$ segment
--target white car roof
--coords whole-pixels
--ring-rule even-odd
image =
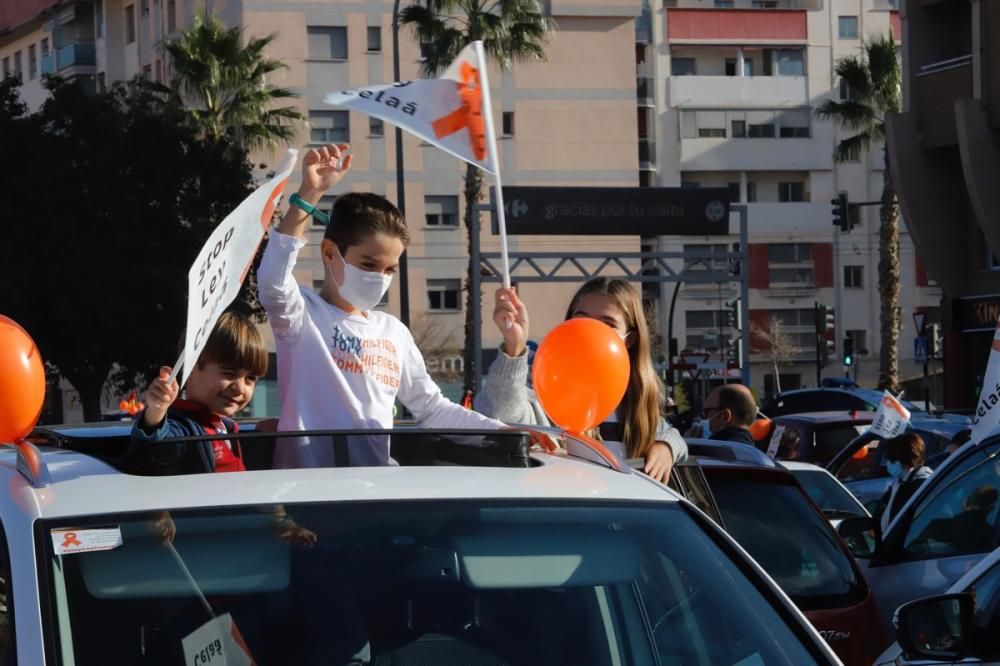
[[[794,461],[785,461],[783,460],[778,462],[788,470],[797,470],[817,472],[817,471],[829,474],[827,470],[814,464]]]
[[[40,448],[52,484],[36,488],[17,471],[17,453],[9,446],[0,451],[0,479],[15,502],[4,503],[4,510],[18,512],[21,518],[57,518],[121,512],[284,503],[369,500],[530,499],[620,500],[677,502],[676,494],[638,475],[613,469],[567,456],[533,453],[533,457],[542,464],[530,468],[445,466],[421,467],[369,467],[269,470],[226,474],[200,474],[152,477],[127,475],[88,455],[69,450]]]

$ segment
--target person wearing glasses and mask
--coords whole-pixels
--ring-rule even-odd
[[[630,359],[630,374],[626,392],[618,408],[588,435],[601,440],[621,458],[644,458],[644,471],[657,480],[667,483],[673,465],[687,458],[687,446],[677,430],[669,426],[663,415],[664,391],[653,365],[649,333],[638,292],[625,280],[597,277],[586,282],[573,297],[564,318],[587,317],[599,320],[615,330],[625,343]],[[484,382],[483,389],[475,399],[475,406],[481,413],[504,422],[531,425],[549,425],[550,421],[528,384],[527,346],[529,322],[527,309],[514,290],[501,288],[496,293],[496,303],[493,318],[504,340]]]
[[[687,434],[722,441],[740,442],[755,446],[755,439],[751,429],[758,413],[756,402],[750,390],[745,385],[733,383],[720,386],[710,392],[703,406],[703,415],[700,423],[695,426],[700,432]]]

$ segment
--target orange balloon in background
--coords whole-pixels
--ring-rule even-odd
[[[768,418],[765,417],[756,419],[751,425],[749,429],[752,437],[754,441],[762,441],[771,434],[772,421]]]
[[[0,315],[0,443],[11,443],[29,434],[36,424],[43,408],[46,385],[44,367],[39,350],[27,332],[11,319]]]
[[[532,375],[534,388],[541,404],[551,421],[564,430],[579,433],[594,427],[614,412],[625,394],[630,374],[630,363],[626,346],[615,330],[598,320],[580,317],[565,321],[553,329],[542,341],[534,357]]]

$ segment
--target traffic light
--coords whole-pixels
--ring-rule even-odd
[[[743,342],[741,337],[738,336],[729,340],[727,352],[727,358],[728,366],[732,368],[742,368],[742,346]]]
[[[815,328],[817,349],[819,360],[822,366],[829,364],[831,356],[835,353],[835,345],[833,339],[835,328],[835,321],[833,309],[821,304],[815,303]]]
[[[848,198],[846,192],[841,192],[830,202],[833,206],[833,224],[841,229],[843,233],[849,232],[852,227],[852,221],[850,217]]]
[[[726,302],[727,312],[726,310],[727,323],[728,327],[737,331],[741,331],[742,313],[742,303],[741,298],[736,298],[735,300]]]
[[[854,355],[854,339],[851,337],[845,337],[843,340],[843,365],[849,367],[853,365]]]
[[[943,354],[943,343],[941,327],[940,323],[932,323],[927,326],[928,331],[927,335],[928,339],[928,356],[931,358],[941,358]]]

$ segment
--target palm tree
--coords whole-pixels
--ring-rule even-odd
[[[509,69],[514,61],[545,61],[544,45],[548,31],[554,26],[550,18],[544,16],[537,0],[426,0],[423,4],[412,4],[399,12],[400,23],[413,27],[422,47],[422,74],[431,77],[446,69],[466,45],[481,39],[487,56],[496,60],[503,69]],[[464,363],[464,391],[474,391],[475,365],[478,359],[473,358],[473,336],[480,333],[473,329],[473,308],[481,308],[481,295],[471,293],[472,270],[480,270],[480,266],[472,266],[471,259],[473,252],[470,232],[468,249],[470,258],[466,284]],[[468,163],[464,180],[465,211],[464,218],[466,229],[471,231],[473,224],[480,224],[480,217],[475,207],[483,197],[484,181],[482,170]]]
[[[283,62],[265,57],[264,50],[275,38],[274,34],[261,38],[250,38],[244,46],[240,27],[227,28],[214,16],[206,13],[197,17],[192,27],[177,38],[165,41],[162,46],[172,65],[173,74],[169,86],[157,84],[151,86],[185,109],[190,120],[205,139],[215,141],[227,139],[246,150],[275,147],[279,143],[289,144],[295,137],[295,122],[305,118],[294,106],[274,107],[276,103],[299,96],[294,91],[269,84],[266,76],[288,67]]]
[[[889,155],[885,142],[885,118],[887,114],[899,112],[901,105],[901,71],[895,43],[890,34],[864,41],[862,55],[843,58],[836,63],[836,75],[847,85],[848,99],[839,101],[827,100],[815,111],[818,117],[831,120],[854,135],[839,142],[834,151],[834,159],[838,162],[857,160],[861,152],[880,147],[884,156],[883,187],[880,203],[879,255],[878,274],[881,297],[880,312],[880,346],[879,387],[897,392],[899,388],[898,349],[901,320],[900,293],[899,205],[893,182]]]

